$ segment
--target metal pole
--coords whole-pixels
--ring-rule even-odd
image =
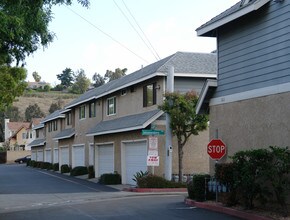
[[[166,137],[165,144],[165,179],[170,180],[172,179],[172,132],[170,126],[170,118],[169,114],[166,114],[166,129],[165,133]],[[169,66],[168,68],[167,81],[166,91],[171,93],[172,92],[174,91],[174,68],[173,66]]]

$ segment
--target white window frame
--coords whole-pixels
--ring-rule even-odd
[[[116,96],[112,97],[111,97],[107,99],[107,116],[108,116],[116,115]],[[109,102],[113,101],[112,102],[112,103]]]

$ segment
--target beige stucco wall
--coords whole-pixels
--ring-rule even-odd
[[[210,137],[214,138],[218,130],[218,138],[222,139],[227,147],[227,157],[223,158],[222,162],[229,160],[228,156],[231,156],[238,151],[242,150],[246,150],[254,148],[266,148],[270,146],[278,146],[285,147],[290,145],[290,92],[256,98],[221,105],[211,106],[210,109]],[[213,163],[211,163],[211,173],[213,170]]]
[[[31,151],[7,151],[7,163],[14,163],[14,162],[16,159],[24,157],[28,155],[31,155]]]
[[[201,173],[209,173],[209,157],[207,156],[206,147],[208,142],[209,132],[208,130],[200,133],[200,135],[192,137],[188,142],[184,148],[184,159],[183,157],[184,174]],[[106,135],[99,136],[95,136],[95,144],[109,143],[113,143],[114,147],[114,163],[115,169],[118,173],[122,174],[121,170],[121,147],[123,141],[142,140],[147,140],[148,144],[148,136],[142,136],[140,129],[135,131],[125,132],[121,133]],[[158,136],[158,151],[160,159],[160,166],[154,168],[154,173],[160,176],[164,176],[165,150],[165,135],[161,136]],[[175,137],[173,139],[173,145],[172,174],[178,174],[178,158],[177,141]],[[156,129],[166,130],[164,126],[159,126]],[[148,167],[148,170],[152,172],[152,167]]]

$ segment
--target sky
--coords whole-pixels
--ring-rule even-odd
[[[127,75],[139,69],[175,53],[178,51],[187,52],[196,52],[209,53],[216,49],[216,38],[198,37],[195,30],[200,26],[235,4],[239,0],[121,0],[92,0],[89,9],[83,7],[75,0],[73,6],[53,6],[53,19],[49,26],[49,30],[55,34],[54,41],[46,48],[41,48],[26,59],[26,67],[28,75],[27,80],[34,81],[32,74],[35,70],[41,77],[41,81],[49,82],[53,87],[61,82],[57,80],[56,74],[61,74],[65,68],[70,68],[74,71],[83,69],[87,77],[91,80],[94,73],[105,74],[107,69],[113,71],[117,68],[128,68]]]

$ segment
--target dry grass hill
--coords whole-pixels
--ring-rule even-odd
[[[74,94],[58,92],[44,92],[31,91],[23,93],[23,96],[19,97],[14,101],[13,106],[15,106],[19,108],[20,114],[22,118],[25,118],[25,111],[28,106],[36,103],[45,114],[48,115],[50,106],[52,103],[56,103],[60,102],[61,103],[61,107],[63,107],[79,96]]]

